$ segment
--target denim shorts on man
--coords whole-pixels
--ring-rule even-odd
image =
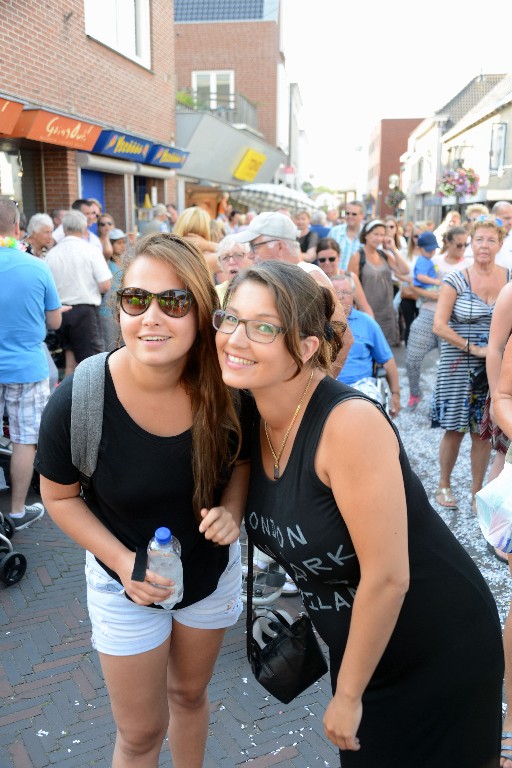
[[[126,598],[122,585],[110,577],[97,562],[91,553],[87,552],[85,569],[87,584],[87,595],[88,609],[92,627],[92,645],[98,652],[110,655],[125,656],[146,652],[159,646],[171,635],[173,619],[190,628],[207,629],[221,629],[234,625],[242,612],[241,591],[242,572],[241,567],[240,545],[238,541],[230,545],[229,562],[219,581],[217,588],[211,595],[187,607],[176,610],[161,610],[137,604]]]

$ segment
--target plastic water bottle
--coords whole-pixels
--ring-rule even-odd
[[[154,536],[148,544],[148,568],[156,573],[174,581],[174,594],[160,602],[156,603],[166,609],[171,609],[176,603],[180,602],[183,596],[183,571],[181,559],[181,547],[180,543],[176,537],[172,536],[170,529],[166,527],[160,527],[156,531]]]

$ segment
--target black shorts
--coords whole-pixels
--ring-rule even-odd
[[[71,350],[74,354],[77,363],[93,355],[103,351],[103,346],[100,329],[98,308],[92,305],[75,305],[69,310],[63,313],[62,318],[61,333],[64,350]]]

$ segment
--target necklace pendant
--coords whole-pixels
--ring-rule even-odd
[[[280,465],[276,464],[274,466],[274,480],[280,479],[279,478],[279,466]]]

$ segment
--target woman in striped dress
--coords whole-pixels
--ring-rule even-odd
[[[456,509],[458,505],[450,488],[451,476],[464,434],[470,432],[471,439],[472,495],[481,489],[490,456],[490,440],[480,440],[480,429],[488,388],[485,366],[490,325],[495,302],[501,290],[509,280],[508,270],[495,264],[495,258],[503,243],[504,231],[494,217],[484,216],[475,222],[471,236],[474,261],[472,266],[462,271],[454,271],[444,278],[434,318],[434,333],[442,339],[439,371],[432,401],[432,425],[446,429],[439,448],[440,478],[435,500],[442,506]]]

